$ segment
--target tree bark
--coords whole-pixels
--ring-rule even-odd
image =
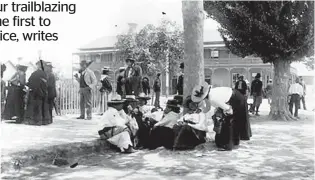
[[[184,60],[185,67],[184,72],[184,98],[191,94],[192,90],[195,85],[199,84],[205,80],[204,75],[204,60],[203,35],[204,17],[203,8],[203,0],[197,0],[195,1],[182,1],[182,7],[184,30],[184,53],[185,51]]]
[[[274,77],[272,93],[272,101],[270,109],[270,113],[269,115],[271,119],[276,120],[290,121],[291,120],[298,120],[289,112],[288,97],[289,84],[290,72],[290,64],[289,62],[285,60],[280,59],[275,61],[274,62]]]

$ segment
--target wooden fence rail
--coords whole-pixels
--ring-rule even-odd
[[[57,99],[58,107],[60,108],[59,112],[63,115],[68,114],[80,114],[80,103],[79,84],[76,82],[72,80],[63,80],[58,82],[57,91]],[[104,112],[107,108],[107,95],[99,92],[100,87],[98,86],[92,90],[92,113],[99,113]]]

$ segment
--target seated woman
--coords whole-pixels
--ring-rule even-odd
[[[198,145],[206,142],[207,122],[205,113],[202,112],[197,103],[192,102],[192,100],[188,98],[185,102],[187,107],[188,107],[187,112],[185,115],[178,120],[177,124],[175,124],[173,128],[175,135],[174,145],[173,146],[174,150],[179,150],[192,149],[194,148]]]
[[[123,105],[124,101],[118,98],[115,99],[108,102],[108,109],[102,116],[101,122],[102,130],[98,131],[99,135],[100,135],[101,139],[107,140],[109,142],[113,145],[117,146],[121,151],[122,152],[127,153],[131,153],[133,152],[133,148],[132,137],[136,132],[138,129],[137,125],[134,119],[133,119],[129,116],[123,111]]]
[[[228,87],[222,87],[210,88],[208,84],[205,82],[200,85],[198,85],[193,89],[192,96],[192,101],[198,103],[205,103],[206,105],[204,112],[208,112],[211,106],[216,107],[223,109],[224,113],[232,115],[233,119],[233,125],[232,123],[233,131],[233,139],[234,145],[239,145],[240,140],[249,140],[252,135],[248,116],[247,103],[244,96],[238,91]],[[231,150],[230,146],[226,145],[226,150]],[[230,141],[225,141],[228,142]]]
[[[166,107],[164,111],[164,116],[161,121],[160,121],[156,123],[151,131],[149,138],[149,149],[155,149],[162,146],[166,148],[167,149],[172,149],[174,142],[174,136],[173,127],[176,123],[179,118],[180,108],[177,101],[175,100],[168,100]]]

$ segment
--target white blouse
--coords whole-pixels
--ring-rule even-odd
[[[208,131],[207,123],[206,114],[201,112],[201,113],[186,114],[177,121],[180,122],[180,121],[184,122],[184,119],[195,123],[197,124],[192,124],[188,123],[188,125],[195,129],[197,129],[203,131]]]
[[[216,108],[219,107],[223,109],[223,110],[227,110],[231,107],[230,106],[226,104],[230,99],[232,95],[233,91],[232,88],[226,87],[217,87],[215,88],[211,88],[210,92],[209,93],[209,97],[211,105],[212,106]]]
[[[164,116],[165,117],[153,126],[162,126],[166,127],[173,128],[173,127],[176,123],[179,118],[180,117],[178,113],[172,112],[170,112]]]

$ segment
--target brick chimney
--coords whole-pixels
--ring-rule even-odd
[[[134,34],[136,31],[136,29],[138,25],[135,23],[128,23],[129,28],[128,33],[129,34]]]

